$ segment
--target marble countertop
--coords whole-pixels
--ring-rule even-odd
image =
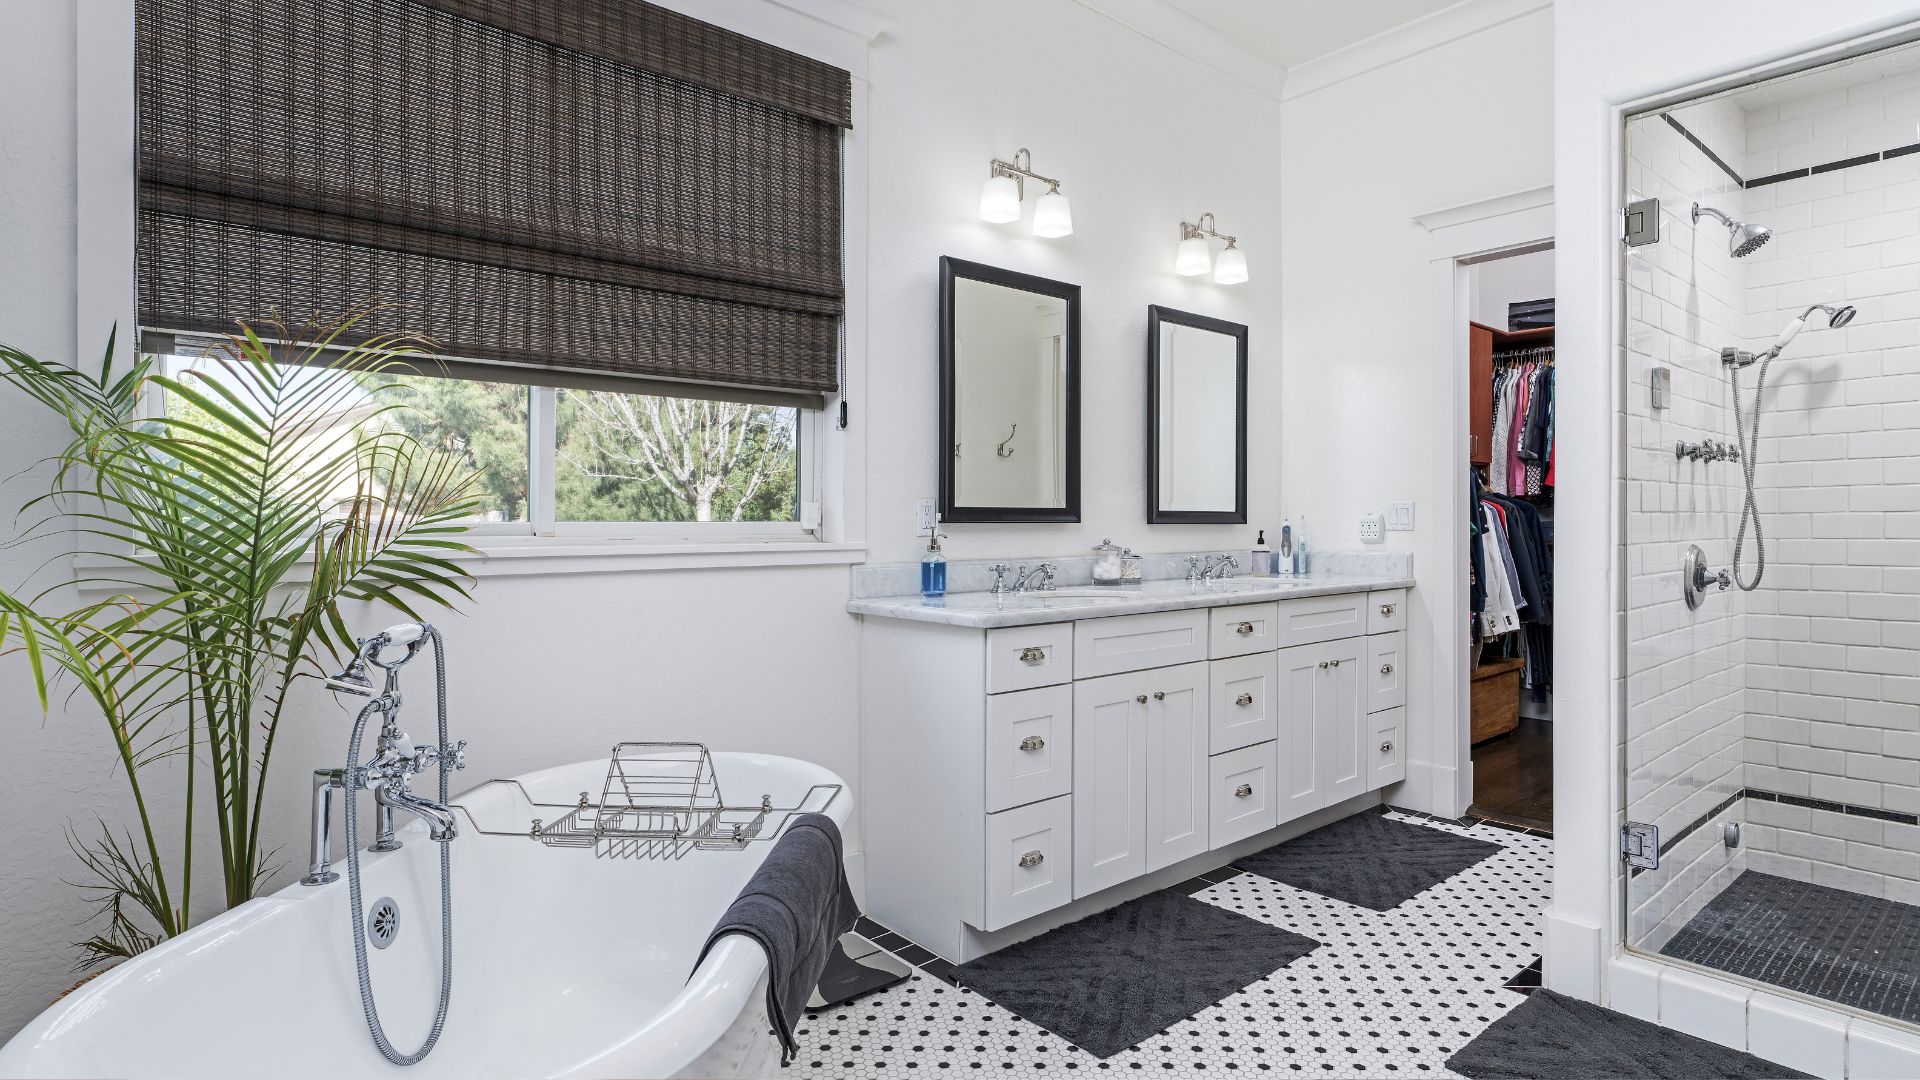
[[[997,628],[1123,615],[1261,602],[1282,599],[1411,587],[1415,580],[1410,576],[1311,574],[1299,577],[1237,578],[1221,582],[1190,584],[1184,580],[1150,580],[1135,588],[1079,586],[1064,587],[1055,593],[1033,592],[996,597],[988,592],[954,593],[934,600],[912,595],[854,598],[847,603],[849,613],[973,628]]]

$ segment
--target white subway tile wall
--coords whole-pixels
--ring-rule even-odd
[[[1743,189],[1701,149],[1659,115],[1636,120],[1628,130],[1628,198],[1661,200],[1661,241],[1629,252],[1627,271],[1627,699],[1627,793],[1630,818],[1657,825],[1671,846],[1660,867],[1631,878],[1628,937],[1633,944],[1655,951],[1747,865],[1746,849],[1726,849],[1717,822],[1742,820],[1743,803],[1736,799],[1711,826],[1671,839],[1743,788],[1746,593],[1714,592],[1697,612],[1685,608],[1680,562],[1689,543],[1698,544],[1715,569],[1729,564],[1740,502],[1737,462],[1678,460],[1675,443],[1733,440],[1732,398],[1717,355],[1721,346],[1743,340],[1747,314],[1744,266],[1729,256],[1726,227],[1704,217],[1696,228],[1689,211],[1696,200],[1740,220],[1746,212]],[[1710,147],[1740,146],[1746,132],[1744,112],[1722,100],[1680,110],[1675,117]],[[1671,369],[1671,407],[1658,411],[1651,408],[1650,375],[1658,366]]]
[[[1746,784],[1754,788],[1909,814],[1920,810],[1920,153],[1763,185],[1746,191],[1746,212],[1776,230],[1776,241],[1745,259],[1744,343],[1756,349],[1812,303],[1855,305],[1860,313],[1846,329],[1829,329],[1819,313],[1769,374],[1763,421],[1758,498],[1769,538],[1767,577],[1746,604]],[[1747,804],[1749,864],[1755,870],[1920,904],[1920,826],[1750,799]],[[1744,148],[1748,173],[1761,176],[1920,143],[1920,73],[1895,70],[1889,75],[1747,110]]]

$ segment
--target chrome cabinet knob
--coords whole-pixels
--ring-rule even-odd
[[[1254,632],[1254,626],[1252,622],[1248,621],[1243,621],[1238,623],[1235,629],[1236,633],[1242,636],[1251,636]]]
[[[1383,752],[1389,752],[1393,749],[1393,744],[1391,740],[1385,740],[1380,745],[1380,750]]]
[[[1243,783],[1236,788],[1234,792],[1235,797],[1240,798],[1246,798],[1252,796],[1253,790],[1252,785]]]
[[[1037,752],[1046,746],[1044,738],[1040,736],[1028,736],[1020,742],[1019,749],[1026,752]]]
[[[1235,704],[1242,707],[1250,706],[1253,702],[1253,694],[1246,692],[1242,692],[1235,700]]]
[[[1022,662],[1029,664],[1037,664],[1045,661],[1047,655],[1043,647],[1029,647],[1022,648],[1019,658]]]
[[[1030,868],[1041,864],[1045,857],[1044,853],[1036,849],[1027,851],[1020,856],[1017,864],[1022,868]]]
[[[1157,701],[1164,701],[1166,696],[1164,691],[1155,691],[1152,696]]]
[[[1145,704],[1148,699],[1144,693],[1136,697],[1136,703]]]
[[[1391,617],[1395,612],[1396,608],[1396,604],[1392,603],[1383,603],[1379,605],[1379,612],[1382,616]]]
[[[1390,675],[1393,671],[1393,666],[1391,662],[1383,663],[1380,668],[1380,674],[1385,675]]]
[[[1325,669],[1329,668],[1330,664],[1328,661],[1321,661],[1318,665],[1320,669]]]

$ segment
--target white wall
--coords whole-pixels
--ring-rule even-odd
[[[1620,106],[1920,17],[1915,4],[1885,0],[1838,0],[1813,7],[1793,0],[1754,0],[1732,18],[1717,6],[1622,0],[1616,3],[1559,5],[1554,26],[1554,117],[1558,351],[1563,399],[1592,402],[1586,410],[1562,409],[1557,419],[1557,565],[1561,569],[1556,628],[1556,830],[1554,904],[1549,912],[1545,982],[1556,990],[1595,1000],[1602,997],[1602,962],[1618,950],[1621,931],[1617,827],[1621,819],[1620,620],[1619,478],[1620,374],[1610,342],[1620,317]]]
[[[1504,330],[1509,327],[1508,304],[1552,298],[1554,294],[1554,259],[1551,250],[1527,253],[1474,264],[1470,267],[1473,321]]]
[[[1295,523],[1306,517],[1312,542],[1322,550],[1358,547],[1358,518],[1394,500],[1416,502],[1416,531],[1386,533],[1385,550],[1412,551],[1418,586],[1410,596],[1409,684],[1428,689],[1410,715],[1410,782],[1400,801],[1417,808],[1457,814],[1465,805],[1450,805],[1463,783],[1454,771],[1464,741],[1438,737],[1451,700],[1435,669],[1445,651],[1461,665],[1467,648],[1464,547],[1448,535],[1458,522],[1464,536],[1465,505],[1446,506],[1467,468],[1464,436],[1452,468],[1443,471],[1445,408],[1435,397],[1435,367],[1458,368],[1460,427],[1465,427],[1465,363],[1455,361],[1452,341],[1434,330],[1454,318],[1451,306],[1437,316],[1433,236],[1413,220],[1417,215],[1550,185],[1552,8],[1539,10],[1293,98],[1284,103],[1284,399],[1288,406],[1282,446],[1284,500]],[[1457,592],[1462,606],[1456,623],[1439,599]]]
[[[935,495],[936,260],[946,253],[1082,284],[1085,377],[1084,526],[951,526],[954,558],[1079,552],[1107,534],[1142,551],[1249,547],[1253,527],[1278,523],[1281,461],[1279,105],[1069,0],[987,0],[964,4],[874,3],[897,21],[870,50],[866,125],[868,200],[848,206],[869,231],[866,382],[853,388],[854,433],[869,447],[865,527],[878,560],[914,559],[914,500]],[[848,776],[858,788],[859,754],[854,686],[858,622],[845,614],[846,569],[806,567],[484,578],[468,613],[445,616],[458,736],[472,740],[470,779],[602,755],[618,737],[699,738],[720,749],[754,749],[809,757]],[[22,826],[0,834],[0,895],[9,916],[0,930],[0,1033],[11,1032],[72,981],[68,943],[84,935],[61,824],[128,820],[124,786],[110,769],[100,723],[59,713],[43,723],[11,661],[0,669],[9,750],[0,757],[0,813]],[[76,7],[61,0],[25,0],[7,6],[8,55],[0,80],[0,338],[53,358],[67,358],[75,335],[74,112]],[[1249,528],[1144,526],[1145,323],[1153,302],[1251,325],[1252,515]],[[317,694],[288,718],[276,760],[268,839],[290,867],[304,854],[306,770],[336,763],[344,751],[345,717]],[[1053,242],[973,215],[988,160],[1026,145],[1073,198],[1076,234]],[[1179,222],[1208,209],[1243,240],[1254,278],[1228,290],[1170,273]],[[44,474],[11,479],[62,440],[62,430],[9,391],[0,393],[0,508],[16,505],[45,484]],[[0,550],[0,585],[17,586],[38,562],[31,553]],[[735,0],[713,10],[736,16],[749,5]],[[857,809],[848,849],[860,848]]]

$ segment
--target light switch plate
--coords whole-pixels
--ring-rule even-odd
[[[1360,519],[1359,534],[1360,540],[1364,543],[1378,543],[1383,542],[1384,538],[1385,525],[1383,516],[1378,513],[1363,515]]]
[[[1396,502],[1389,504],[1385,512],[1387,531],[1414,531],[1414,502]]]

